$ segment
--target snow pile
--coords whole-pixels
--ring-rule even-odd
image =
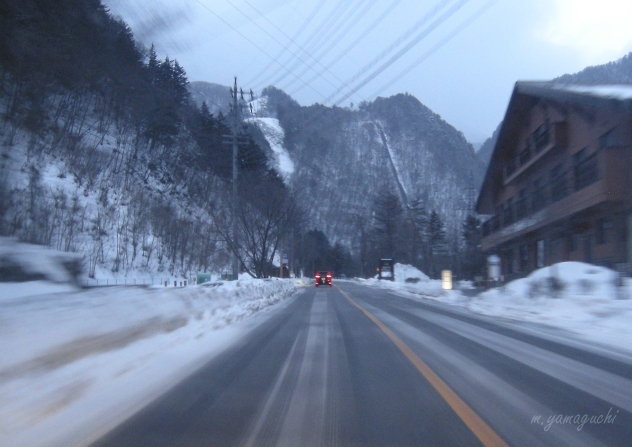
[[[87,428],[112,423],[133,411],[150,397],[164,391],[164,387],[191,372],[195,367],[238,339],[252,321],[246,318],[290,297],[298,288],[294,281],[274,279],[264,280],[242,279],[232,282],[215,282],[180,288],[109,287],[81,291],[77,289],[61,293],[57,285],[45,282],[0,283],[0,443],[4,446],[35,445],[69,445],[76,439],[91,433],[81,433]],[[48,283],[49,293],[42,294]]]
[[[539,323],[564,329],[582,338],[620,348],[632,350],[632,283],[627,277],[622,286],[617,286],[618,274],[610,269],[579,262],[565,262],[533,271],[528,277],[513,281],[501,287],[484,291],[475,296],[467,296],[459,290],[445,291],[441,289],[441,281],[425,279],[414,283],[405,281],[416,270],[412,267],[399,265],[399,270],[407,273],[398,275],[396,265],[396,282],[367,279],[366,284],[397,292],[414,299],[427,299],[464,307],[474,312],[500,318]]]
[[[413,281],[416,279],[422,281],[429,281],[430,279],[427,275],[411,265],[405,264],[396,263],[394,267],[395,277],[395,282],[420,282],[418,281]]]
[[[549,267],[538,269],[525,278],[513,281],[498,289],[494,289],[482,294],[481,298],[491,301],[497,299],[508,300],[518,303],[531,303],[532,299],[545,298],[587,299],[602,298],[610,298],[617,293],[616,282],[618,274],[610,269],[580,262],[562,262]]]
[[[502,287],[484,292],[467,303],[466,307],[476,312],[489,315],[542,323],[566,329],[589,339],[621,347],[625,340],[632,340],[632,304],[631,285],[627,278],[622,287],[617,286],[618,274],[609,269],[579,262],[565,262],[537,270],[527,277],[509,283]]]
[[[10,238],[0,236],[0,281],[23,281],[37,279],[44,279],[58,283],[67,283],[76,281],[82,256],[77,254],[57,251],[38,245],[19,243]]]
[[[376,277],[366,280],[367,285],[378,287],[389,290],[398,291],[402,291],[428,297],[439,297],[452,299],[452,295],[447,295],[442,289],[441,280],[432,280],[425,274],[413,266],[406,264],[396,263],[394,267],[395,281],[385,280],[380,280]]]

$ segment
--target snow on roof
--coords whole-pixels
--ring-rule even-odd
[[[627,100],[632,99],[632,85],[579,85],[559,84],[555,84],[551,87],[554,89],[561,90],[573,93],[585,94],[598,97],[615,99],[620,100]]]

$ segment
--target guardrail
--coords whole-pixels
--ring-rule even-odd
[[[193,285],[196,283],[195,279],[184,279],[162,278],[116,278],[98,279],[88,278],[79,280],[79,285],[83,287],[96,287],[119,286],[149,286],[154,285],[168,287],[185,287],[188,285]]]

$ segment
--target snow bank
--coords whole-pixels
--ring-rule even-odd
[[[406,292],[430,298],[430,297],[446,299],[452,300],[453,297],[458,297],[451,294],[447,294],[442,289],[440,280],[432,280],[425,274],[411,265],[396,263],[394,267],[395,277],[395,281],[385,280],[380,280],[375,277],[364,281],[369,285],[389,290]]]
[[[466,308],[474,312],[500,318],[534,322],[564,329],[581,338],[632,351],[632,281],[627,277],[622,287],[617,287],[618,274],[610,269],[579,262],[565,262],[537,270],[526,277],[509,283],[501,287],[485,291],[475,296],[467,296],[459,290],[443,291],[439,280],[422,279],[415,283],[406,282],[406,277],[414,275],[416,268],[400,265],[400,275],[396,274],[396,282],[369,279],[366,284],[402,293],[414,299],[433,300]]]
[[[579,262],[565,262],[537,270],[525,278],[511,282],[502,287],[484,292],[467,302],[466,307],[476,312],[489,315],[542,323],[566,329],[584,338],[632,350],[632,304],[631,285],[627,278],[622,288],[616,285],[618,274],[609,269]]]
[[[57,251],[44,246],[21,243],[6,237],[0,237],[0,281],[23,281],[31,279],[45,279],[58,283],[74,282],[79,272],[81,258],[79,254]]]
[[[428,276],[416,268],[412,266],[405,264],[396,263],[394,267],[395,277],[395,282],[408,282],[429,281],[430,279]]]
[[[111,287],[86,290],[73,289],[61,290],[60,285],[44,282],[0,283],[0,446],[69,445],[92,434],[97,426],[113,424],[157,394],[242,336],[250,321],[247,317],[265,310],[291,296],[298,288],[293,280],[270,279],[266,280],[241,279],[233,282],[215,282],[180,288]]]

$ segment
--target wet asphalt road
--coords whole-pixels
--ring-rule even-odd
[[[271,316],[235,346],[212,361],[97,442],[93,447],[120,446],[245,446],[467,446],[490,445],[542,446],[632,446],[632,364],[627,357],[567,342],[529,327],[480,317],[436,303],[413,300],[351,282],[338,281],[335,287],[310,288],[299,294],[289,304],[271,312]]]

